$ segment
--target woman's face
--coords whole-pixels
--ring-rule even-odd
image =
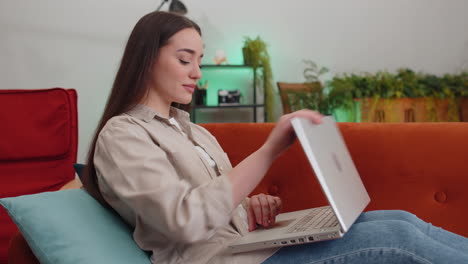
[[[191,100],[194,91],[198,81],[201,77],[200,65],[203,54],[203,44],[200,34],[194,29],[188,28],[180,31],[171,37],[166,45],[160,48],[159,53],[153,64],[150,86],[149,104],[154,107],[162,113],[168,111],[171,103],[189,104]]]

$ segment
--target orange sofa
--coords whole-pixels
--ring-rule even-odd
[[[339,127],[359,172],[371,198],[371,202],[365,210],[392,209],[406,210],[435,225],[464,236],[468,236],[468,193],[465,188],[468,184],[468,123],[340,123]],[[261,192],[279,196],[283,199],[284,211],[289,211],[323,205],[327,203],[301,148],[297,142],[274,163],[264,179],[253,193]],[[203,124],[217,138],[234,165],[238,163],[262,144],[273,127],[272,123],[242,123],[238,124]],[[12,241],[10,248],[10,263],[38,263],[19,232]]]

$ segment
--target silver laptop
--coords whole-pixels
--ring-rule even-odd
[[[370,199],[357,171],[340,132],[333,117],[325,116],[321,124],[315,124],[303,118],[295,118],[291,121],[296,134],[304,151],[329,202],[330,206],[309,209],[280,214],[277,216],[275,226],[271,228],[260,228],[242,237],[229,246],[231,252],[235,253],[273,247],[286,246],[335,239],[343,237],[368,204]]]

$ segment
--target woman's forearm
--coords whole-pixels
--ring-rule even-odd
[[[233,201],[235,207],[239,205],[253,190],[258,184],[268,170],[275,158],[274,156],[270,154],[271,152],[267,150],[265,146],[264,146],[259,149],[246,158],[236,166],[232,169],[228,176],[232,184],[233,194]]]
[[[236,207],[243,199],[249,195],[261,180],[271,165],[274,160],[290,146],[291,146],[295,139],[295,133],[292,127],[291,120],[296,117],[308,119],[311,123],[320,124],[323,116],[319,113],[308,109],[304,109],[299,111],[284,115],[279,119],[266,141],[258,150],[249,156],[236,166],[228,175],[233,187],[233,202]]]

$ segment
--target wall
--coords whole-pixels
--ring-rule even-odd
[[[204,32],[205,50],[205,63],[209,63],[217,49],[224,49],[231,63],[242,63],[241,50],[244,36],[261,36],[269,45],[275,81],[302,81],[303,59],[311,59],[333,70],[326,78],[338,72],[388,70],[392,71],[399,67],[410,67],[416,70],[438,74],[457,71],[468,65],[468,15],[468,1],[460,0],[396,0],[392,1],[376,0],[332,0],[258,1],[182,0],[189,10],[188,16],[200,24]],[[60,0],[26,0],[10,1],[2,0],[0,4],[0,72],[1,88],[27,88],[68,87],[77,89],[79,96],[79,161],[83,162],[90,139],[102,111],[128,35],[135,23],[142,15],[155,9],[161,1],[103,0],[99,1],[85,0],[80,1]],[[278,106],[277,116],[282,111]]]

